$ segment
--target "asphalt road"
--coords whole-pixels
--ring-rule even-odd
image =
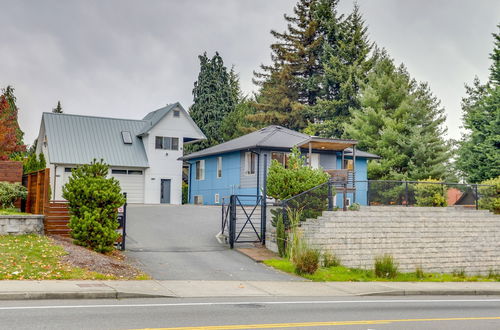
[[[291,298],[269,299],[260,298],[220,299],[185,299],[103,300],[55,301],[0,301],[0,329],[140,329],[149,328],[204,327],[199,329],[216,329],[225,325],[224,329],[258,329],[262,328],[317,329],[451,329],[500,329],[500,297],[463,297],[421,297],[415,298],[351,297],[343,299],[325,300],[313,300],[306,298]]]
[[[185,205],[181,206],[167,205],[130,205],[127,210],[127,254],[140,263],[142,268],[155,279],[162,280],[296,280],[299,278],[278,272],[261,264],[256,263],[238,252],[229,249],[227,245],[221,245],[214,236],[220,231],[221,211],[220,207]]]

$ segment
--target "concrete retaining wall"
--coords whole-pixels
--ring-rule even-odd
[[[0,235],[11,235],[34,234],[43,234],[44,230],[43,222],[44,216],[42,215],[0,215]]]
[[[310,245],[321,250],[327,250],[337,255],[345,266],[369,269],[373,268],[374,257],[390,253],[399,264],[400,271],[413,272],[418,266],[427,272],[449,273],[462,270],[469,274],[487,274],[491,271],[500,272],[500,216],[484,211],[468,210],[452,208],[386,207],[363,207],[360,211],[340,212],[324,212],[323,216],[315,220],[308,220],[302,227]]]

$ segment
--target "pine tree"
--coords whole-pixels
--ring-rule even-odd
[[[220,132],[220,127],[224,117],[233,111],[235,107],[235,87],[219,53],[217,52],[210,60],[205,53],[199,57],[200,61],[200,72],[197,80],[194,84],[193,94],[194,102],[190,109],[190,115],[207,137],[206,141],[189,146],[188,151],[195,151],[223,142]]]
[[[483,85],[476,77],[473,86],[466,86],[467,97],[462,100],[462,106],[464,127],[468,130],[460,142],[456,164],[463,175],[468,182],[475,183],[500,176],[500,58],[500,33],[493,34],[494,40],[494,50],[489,56],[493,63],[490,67],[490,74],[488,83]]]
[[[6,88],[2,89],[3,94],[8,102],[10,111],[12,116],[15,118],[15,122],[11,124],[15,126],[15,132],[18,145],[23,145],[23,138],[24,134],[20,128],[17,119],[19,109],[18,108],[16,104],[17,99],[14,94],[15,89],[11,86],[9,84]]]
[[[444,132],[442,128],[445,117],[437,99],[433,96],[427,84],[417,84],[409,75],[404,66],[396,68],[392,60],[384,52],[368,77],[368,82],[363,85],[360,99],[361,109],[353,111],[353,117],[350,123],[345,125],[346,135],[359,141],[359,148],[376,154],[382,157],[379,161],[374,161],[369,164],[369,179],[392,179],[397,180],[408,179],[417,180],[430,178],[441,179],[447,175],[447,169],[446,163],[450,156],[448,152],[448,146],[442,137]]]
[[[63,113],[62,106],[61,107],[61,103],[62,102],[58,101],[57,105],[54,109],[53,107],[52,113]]]

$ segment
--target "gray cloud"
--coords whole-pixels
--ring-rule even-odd
[[[212,55],[218,49],[228,66],[234,65],[240,74],[242,87],[247,94],[256,89],[251,83],[252,73],[262,63],[268,63],[272,38],[269,33],[270,29],[283,30],[286,25],[282,17],[285,12],[290,13],[295,1],[269,0],[145,1],[106,0],[100,1],[0,1],[0,86],[11,84],[15,87],[20,109],[20,124],[26,135],[26,142],[30,144],[37,134],[42,111],[50,111],[61,99],[65,112],[116,117],[140,118],[150,111],[177,100],[187,107],[192,103],[191,90],[199,70],[198,55],[205,51]],[[494,32],[499,21],[500,5],[497,1],[427,1],[366,0],[358,1],[369,28],[370,38],[380,46],[387,48],[397,62],[404,62],[413,76],[419,80],[428,82],[447,110],[449,135],[455,138],[459,136],[460,115],[460,100],[464,93],[463,83],[470,82],[476,74],[483,79],[487,77],[492,40],[490,33]],[[342,1],[339,9],[345,13],[352,8],[352,1]]]

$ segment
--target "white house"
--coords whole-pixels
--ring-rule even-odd
[[[123,192],[127,192],[128,203],[137,203],[156,204],[161,203],[182,204],[182,170],[183,162],[179,159],[183,154],[184,145],[205,139],[205,136],[186,111],[178,102],[149,113],[141,120],[137,120],[51,113],[43,113],[36,152],[43,153],[50,169],[51,199],[62,200],[62,187],[69,179],[73,168],[90,162],[94,159],[103,159],[110,167],[110,175],[119,180]]]

